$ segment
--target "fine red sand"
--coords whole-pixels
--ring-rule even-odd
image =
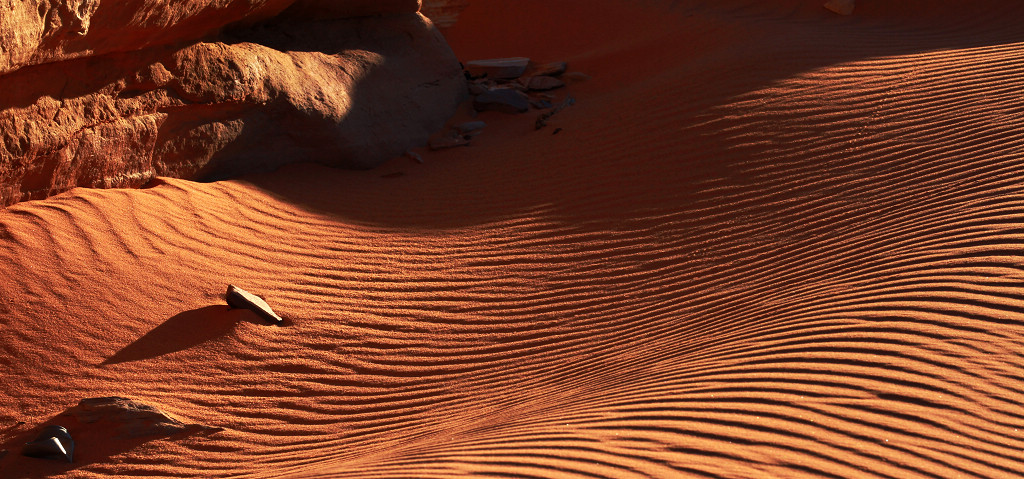
[[[1024,468],[1024,283],[1024,5],[1005,1],[861,1],[850,18],[830,14],[817,0],[628,1],[478,0],[446,35],[461,60],[513,55],[570,62],[570,69],[593,76],[558,92],[578,100],[536,132],[535,115],[480,114],[489,125],[470,147],[422,153],[424,165],[401,157],[373,171],[350,172],[300,164],[266,175],[209,184],[170,179],[143,190],[81,190],[0,210],[0,381],[0,477],[346,477],[350,478],[839,477],[1013,477]],[[182,420],[224,430],[145,441],[109,439],[108,431],[56,417],[85,397],[122,395],[155,406]],[[49,420],[65,424],[80,442],[73,465],[21,457],[21,444]],[[263,296],[288,323],[274,328],[247,311],[228,311],[221,298],[229,282]]]

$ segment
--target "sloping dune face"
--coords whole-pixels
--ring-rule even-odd
[[[5,370],[0,387],[0,477],[102,477],[106,476],[432,478],[467,477],[1014,477],[1024,470],[1024,258],[1023,8],[1015,2],[860,2],[849,18],[831,14],[815,2],[475,1],[446,35],[460,59],[520,55],[541,61],[564,60],[593,79],[569,85],[577,101],[537,132],[530,118],[481,113],[489,127],[470,147],[425,154],[422,166],[400,158],[374,171],[337,171],[318,166],[289,166],[277,173],[209,184],[170,179],[144,190],[75,190],[47,200],[26,202],[0,212],[0,356]],[[85,397],[122,396],[158,407],[181,420],[224,430],[128,443],[58,416]],[[80,438],[72,464],[20,457],[20,445],[53,420]],[[229,282],[263,296],[287,322],[275,328],[246,311],[228,310],[221,297]]]

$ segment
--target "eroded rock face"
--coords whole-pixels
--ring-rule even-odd
[[[0,55],[0,73],[5,73],[23,66],[115,52],[133,51],[150,46],[194,40],[217,32],[225,26],[253,24],[270,19],[287,10],[287,16],[313,18],[321,20],[380,14],[407,14],[417,12],[419,0],[135,0],[126,2],[122,0],[0,0],[0,43],[4,48]]]
[[[425,144],[430,134],[442,125],[464,97],[465,81],[455,57],[434,27],[414,10],[419,2],[404,0],[340,2],[316,1],[220,1],[220,11],[234,12],[219,21],[219,27],[229,20],[251,22],[276,12],[273,21],[232,29],[206,41],[155,46],[120,52],[129,45],[98,42],[90,48],[74,47],[76,39],[30,48],[9,42],[3,54],[7,65],[43,62],[0,76],[0,182],[0,204],[41,198],[75,187],[138,187],[156,175],[196,179],[220,179],[251,172],[268,171],[289,162],[313,161],[336,166],[369,168],[414,146]],[[147,0],[120,14],[122,19],[148,11],[148,20],[127,22],[156,29],[165,38],[219,28],[208,19],[209,1],[178,2],[161,16],[142,7],[156,1]],[[76,8],[95,27],[106,4],[92,5],[99,0],[68,0],[59,4]],[[310,20],[307,16],[332,17],[371,12],[399,14],[331,20]],[[119,52],[59,61],[45,61],[99,51]],[[0,37],[11,33],[2,26],[12,18],[0,12]],[[167,20],[184,16],[183,27]],[[65,32],[63,19],[56,31]]]

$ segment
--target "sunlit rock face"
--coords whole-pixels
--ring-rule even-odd
[[[447,28],[452,26],[457,22],[459,14],[469,5],[469,0],[423,0],[421,12],[426,16],[432,20],[434,24],[440,28]]]
[[[463,98],[466,87],[457,61],[437,29],[417,12],[419,1],[241,1],[223,0],[104,2],[96,0],[66,0],[47,2],[0,0],[0,104],[0,204],[45,197],[75,187],[131,187],[143,185],[156,175],[206,180],[272,170],[289,162],[312,161],[336,166],[368,168],[425,142],[431,133],[442,125]]]

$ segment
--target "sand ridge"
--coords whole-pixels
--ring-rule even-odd
[[[190,477],[1011,477],[1019,475],[1024,383],[1022,288],[1021,100],[1021,7],[990,8],[949,1],[916,20],[898,15],[921,1],[889,10],[861,1],[854,17],[832,16],[816,2],[623,2],[577,3],[524,0],[514,3],[474,2],[447,35],[460,59],[523,54],[541,61],[564,60],[593,79],[569,84],[577,103],[536,132],[531,118],[481,113],[488,126],[470,147],[423,153],[423,166],[402,157],[367,173],[296,164],[271,174],[208,184],[167,179],[144,190],[76,190],[50,199],[19,204],[0,212],[0,361],[0,442],[13,453],[0,461],[0,477],[186,476]],[[17,457],[19,441],[80,398],[118,394],[156,405],[186,422],[225,428],[221,432],[143,442],[81,444],[73,466]],[[246,311],[227,310],[220,295],[230,282],[264,297],[287,323],[273,328]],[[539,21],[532,35],[509,33],[518,19]]]

